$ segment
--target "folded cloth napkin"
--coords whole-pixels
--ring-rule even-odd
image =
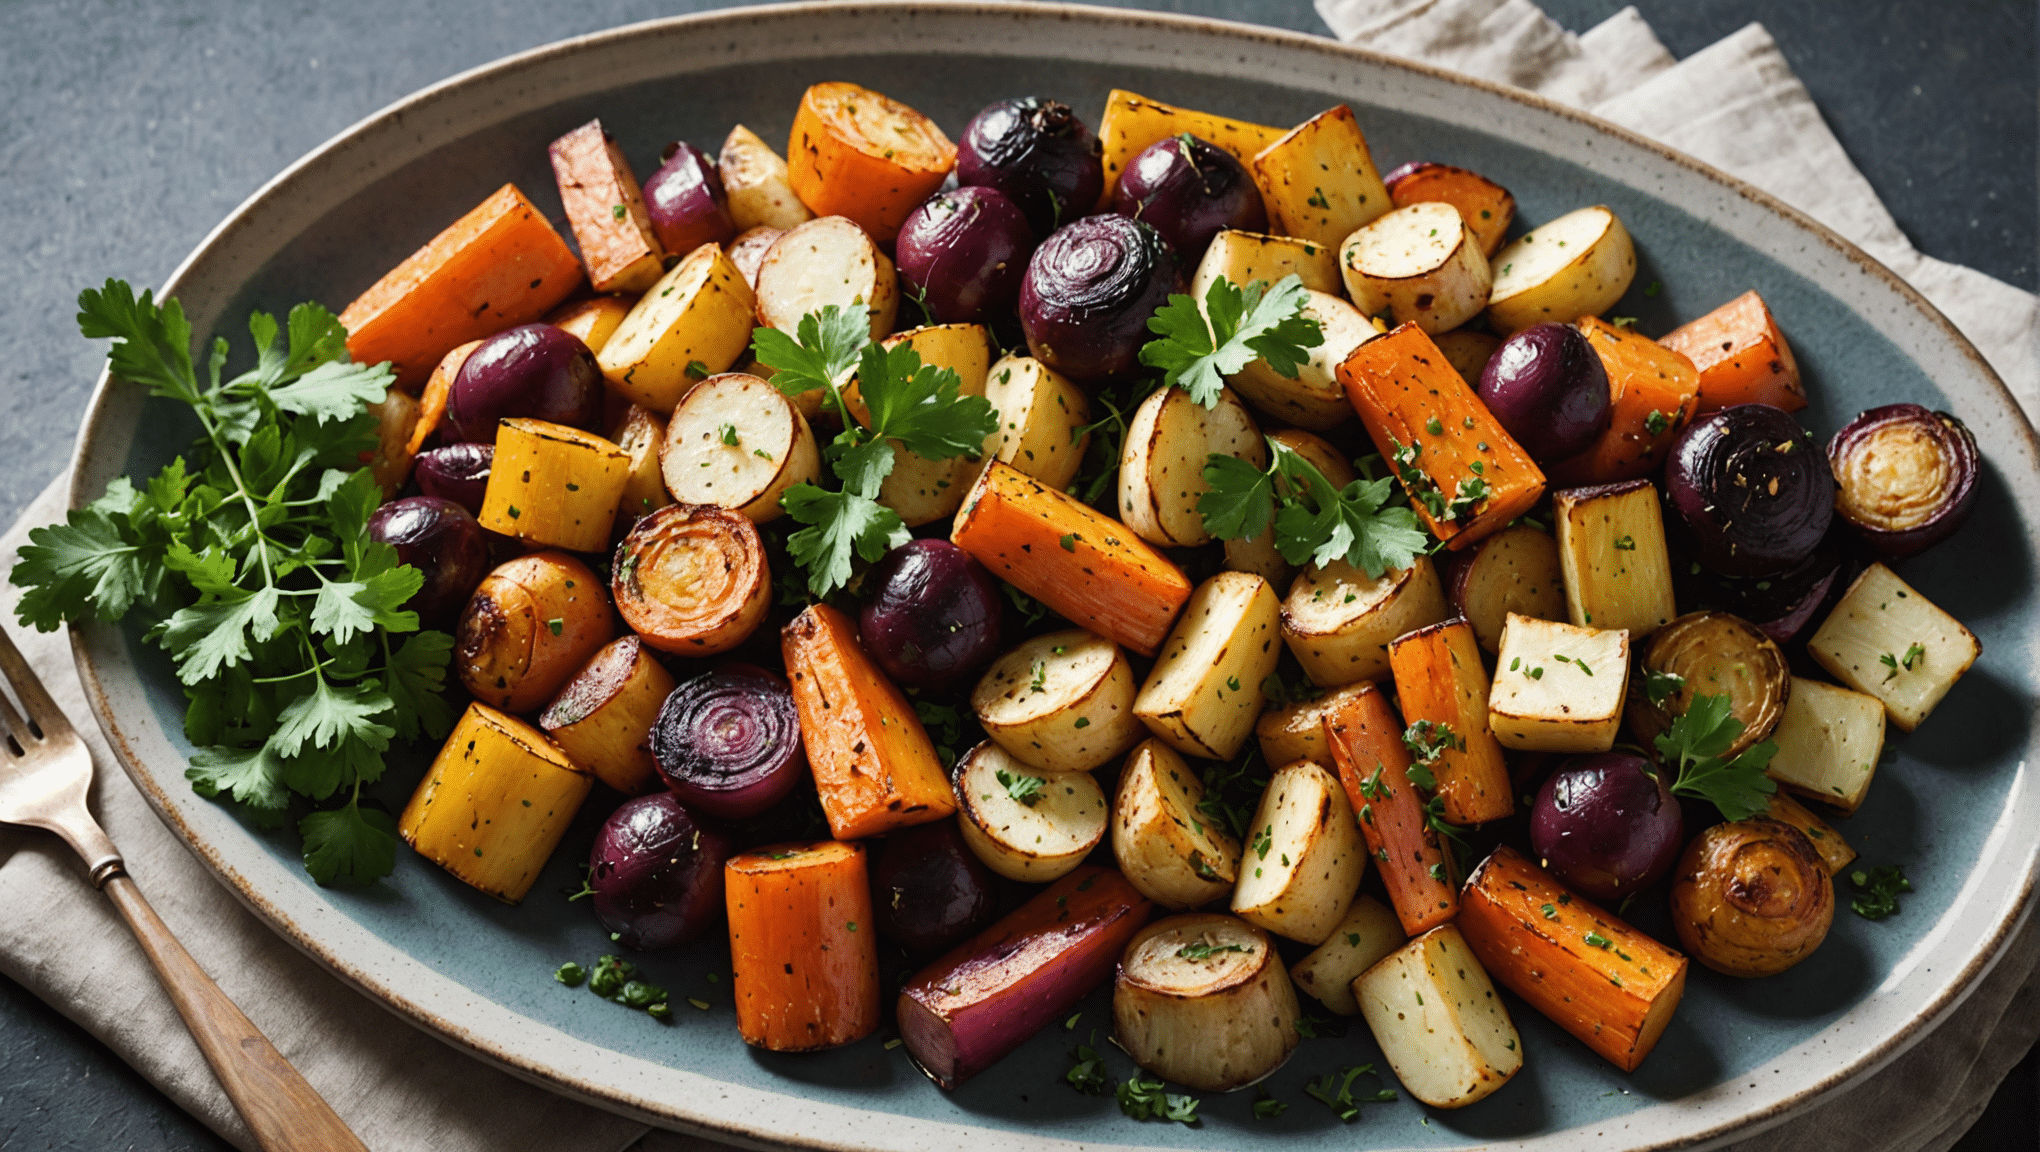
[[[1755,25],[1678,64],[1631,8],[1578,37],[1557,26],[1527,0],[1318,0],[1320,13],[1339,35],[1369,47],[1532,89],[1604,115],[1765,187],[1856,241],[1928,295],[1983,351],[2031,412],[2040,396],[2040,314],[2033,295],[1915,252],[1849,161],[1766,33]],[[139,883],[183,943],[369,1144],[379,1151],[715,1152],[724,1145],[642,1126],[518,1081],[391,1021],[248,914],[156,818],[121,771],[89,716],[64,637],[12,630],[28,659],[92,745],[99,768],[93,808],[122,848]],[[63,847],[44,833],[0,827],[0,969],[99,1037],[193,1114],[242,1149],[254,1146],[124,927]],[[1972,995],[1927,1040],[1843,1096],[1737,1147],[1738,1152],[1793,1144],[1807,1152],[1946,1149],[1974,1122],[1998,1081],[2040,1034],[2040,994],[2032,977],[2040,956],[2040,930],[2029,925]],[[66,484],[60,476],[0,539],[0,572],[10,567],[28,528],[61,518]],[[0,611],[11,621],[16,592],[0,584]]]

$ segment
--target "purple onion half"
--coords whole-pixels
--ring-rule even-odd
[[[403,606],[417,613],[426,628],[451,624],[490,570],[488,545],[483,531],[467,509],[452,501],[428,495],[402,498],[381,505],[369,518],[367,528],[370,539],[395,547],[399,562],[419,569],[425,578],[422,587]]]
[[[1035,238],[1024,215],[1002,194],[993,188],[970,186],[944,192],[919,205],[904,221],[896,240],[896,267],[908,290],[920,300],[936,324],[979,323],[1013,310]]]
[[[802,777],[806,766],[796,708],[786,679],[756,665],[730,664],[680,683],[666,700],[652,728],[652,751],[662,778],[679,798],[709,815],[736,821],[757,815],[787,796]]]
[[[1259,233],[1267,231],[1268,221],[1264,201],[1251,175],[1234,155],[1186,132],[1154,142],[1129,160],[1115,187],[1112,200],[1113,212],[1146,222],[1159,230],[1183,261],[1195,264],[1218,231],[1229,229]]]
[[[1020,318],[1030,352],[1048,366],[1080,382],[1103,382],[1131,375],[1139,369],[1139,351],[1150,337],[1148,321],[1180,285],[1176,255],[1161,234],[1146,223],[1116,214],[1099,214],[1076,221],[1055,232],[1036,249],[1023,280],[1020,299]]]
[[[450,388],[442,428],[447,442],[494,443],[499,420],[514,417],[534,418],[585,430],[599,428],[604,398],[603,380],[593,354],[579,338],[547,323],[516,326],[483,341],[463,363]]]
[[[681,258],[704,243],[725,243],[735,236],[736,230],[727,206],[727,195],[714,160],[696,146],[683,141],[669,144],[662,156],[663,164],[644,184],[642,192],[653,231],[669,256]]]
[[[1979,459],[1974,437],[1959,418],[1912,403],[1899,403],[1866,410],[1837,432],[1827,447],[1828,460],[1837,485],[1836,510],[1851,530],[1879,553],[1893,558],[1911,555],[1950,536],[1968,518],[1976,500]]]
[[[1836,486],[1825,456],[1790,414],[1768,404],[1741,404],[1698,417],[1675,439],[1666,466],[1666,496],[1693,556],[1708,569],[1725,576],[1762,577],[1783,573],[1806,560],[1817,549],[1833,518]]]
[[[472,515],[479,516],[493,462],[494,444],[465,442],[421,452],[414,463],[413,477],[423,495],[449,500],[462,506]]]

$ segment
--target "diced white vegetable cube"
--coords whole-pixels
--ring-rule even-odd
[[[1600,630],[1510,613],[1505,624],[1489,699],[1489,724],[1499,743],[1520,750],[1567,752],[1603,752],[1611,748],[1621,721],[1629,669],[1629,636],[1625,630]]]
[[[1852,812],[1860,805],[1874,775],[1884,736],[1885,707],[1877,698],[1822,682],[1794,677],[1784,714],[1769,737],[1778,747],[1767,769],[1773,779],[1797,792]]]
[[[1914,590],[1881,562],[1863,571],[1808,643],[1809,654],[1846,686],[1881,700],[1892,722],[1905,731],[1914,730],[1980,656],[1980,643],[1966,627]]]
[[[1487,1097],[1508,1081],[1522,1066],[1521,1040],[1490,978],[1455,926],[1448,923],[1415,938],[1354,980],[1353,993],[1382,1052],[1407,1091],[1422,1103],[1441,1108],[1459,1108]]]

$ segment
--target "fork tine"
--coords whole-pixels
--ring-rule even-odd
[[[28,715],[45,739],[63,739],[74,735],[70,722],[29,666],[4,627],[0,627],[0,674],[14,689]],[[33,735],[10,706],[3,715],[6,721],[16,732]]]
[[[24,753],[39,747],[34,731],[28,726],[11,701],[4,694],[0,694],[0,726],[4,726],[6,736],[21,748]]]

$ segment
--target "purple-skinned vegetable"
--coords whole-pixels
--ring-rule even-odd
[[[652,727],[652,751],[661,776],[676,795],[705,814],[737,821],[759,814],[791,793],[807,770],[791,688],[781,675],[752,665],[730,664],[680,683],[667,699]]]
[[[604,394],[601,376],[593,354],[579,338],[547,323],[516,326],[483,341],[461,366],[449,391],[442,429],[447,442],[493,443],[500,419],[527,417],[587,430],[599,428]]]
[[[647,951],[667,948],[699,936],[716,922],[724,908],[724,863],[736,848],[727,838],[671,793],[658,793],[625,801],[602,825],[591,852],[588,883],[596,916],[624,947]]]
[[[1675,559],[1674,576],[1680,604],[1729,612],[1750,622],[1779,646],[1806,636],[1819,622],[1862,565],[1832,530],[1810,557],[1785,572],[1764,578],[1727,578],[1714,575],[1693,562]]]
[[[662,166],[644,183],[642,193],[654,233],[669,256],[683,256],[705,243],[725,243],[737,234],[727,206],[727,196],[715,162],[702,150],[687,142],[673,142],[662,153]]]
[[[1674,864],[1683,844],[1683,813],[1663,774],[1642,757],[1612,752],[1576,757],[1562,764],[1540,787],[1530,813],[1531,844],[1549,869],[1569,886],[1592,899],[1615,901],[1655,882]]]
[[[911,541],[885,555],[863,582],[869,596],[859,615],[859,633],[864,648],[896,682],[923,689],[956,683],[989,662],[998,652],[1003,601],[993,580],[978,561],[948,540],[930,538]]]
[[[458,443],[421,452],[414,462],[413,477],[423,495],[449,500],[462,506],[472,515],[479,516],[493,461],[494,445],[489,443]]]
[[[1979,459],[1974,437],[1958,418],[1910,402],[1870,408],[1849,422],[1830,440],[1826,454],[1837,485],[1836,511],[1852,532],[1881,554],[1894,558],[1912,555],[1954,533],[1968,517],[1976,500]]]
[[[395,546],[399,562],[420,569],[425,583],[403,606],[418,613],[422,625],[429,627],[451,623],[490,570],[487,541],[481,528],[467,509],[452,501],[432,496],[414,496],[391,501],[380,506],[367,521],[370,539]]]
[[[1133,156],[1120,176],[1112,197],[1112,211],[1148,223],[1161,232],[1181,259],[1194,265],[1217,232],[1226,229],[1260,232],[1267,231],[1267,213],[1257,185],[1240,161],[1224,150],[1187,133],[1157,141]]]
[[[1493,415],[1534,460],[1542,462],[1560,460],[1586,451],[1609,426],[1612,411],[1610,380],[1600,357],[1577,326],[1546,322],[1528,326],[1507,338],[1487,362],[1478,382],[1478,393]]]
[[[941,193],[917,207],[903,223],[896,241],[896,266],[907,293],[920,301],[936,324],[978,323],[1013,310],[1035,241],[1025,216],[1002,194],[993,188],[972,186]]]
[[[1760,578],[1784,572],[1805,561],[1819,545],[1833,517],[1836,487],[1827,461],[1810,436],[1783,410],[1763,403],[1731,406],[1696,418],[1674,441],[1666,465],[1666,498],[1689,551],[1705,567],[1724,576]]]
[[[956,177],[962,185],[995,188],[1007,197],[1027,217],[1036,238],[1046,237],[1063,223],[1093,212],[1104,190],[1100,142],[1068,105],[1036,96],[1001,100],[981,110],[966,127],[958,143]]]
[[[1151,336],[1146,323],[1180,286],[1180,272],[1174,250],[1151,225],[1109,212],[1080,219],[1055,232],[1032,254],[1022,285],[1019,312],[1029,351],[1046,365],[1080,382],[1101,383],[1129,376],[1139,370],[1139,351]]]
[[[955,820],[944,820],[895,832],[884,840],[869,874],[880,934],[915,954],[924,956],[942,952],[988,924],[996,914],[997,896],[993,877],[964,841]]]

